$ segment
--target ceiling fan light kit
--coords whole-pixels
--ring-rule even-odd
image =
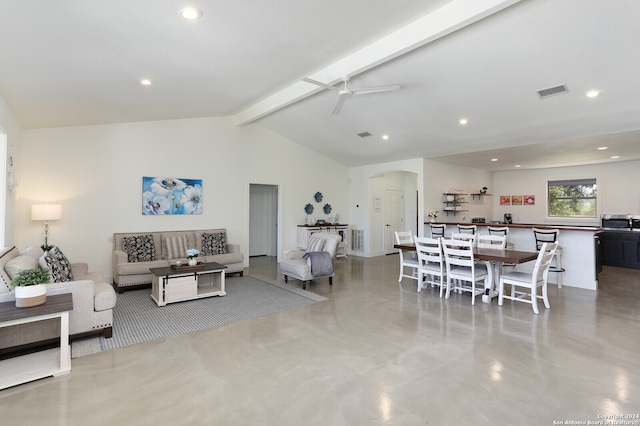
[[[394,85],[379,86],[366,88],[356,88],[352,89],[347,85],[350,80],[350,76],[346,75],[342,77],[343,87],[339,88],[308,78],[304,78],[303,81],[334,91],[338,92],[338,100],[331,114],[339,114],[346,100],[350,98],[354,95],[368,94],[375,93],[399,90],[401,86],[396,84]]]

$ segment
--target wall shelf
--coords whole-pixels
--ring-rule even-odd
[[[471,195],[473,200],[477,196],[479,200],[480,199],[484,196],[492,196],[492,194],[473,193]]]
[[[470,194],[456,193],[442,193],[446,200],[442,200],[444,205],[443,210],[449,217],[449,213],[453,213],[454,217],[458,212],[466,212],[467,210],[460,208],[462,204],[466,204],[467,202],[459,196],[468,195]]]

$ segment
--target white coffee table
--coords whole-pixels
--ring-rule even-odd
[[[215,296],[222,296],[226,295],[225,286],[225,272],[226,266],[214,262],[210,262],[192,266],[185,265],[178,267],[174,266],[157,268],[149,268],[153,276],[151,297],[156,302],[158,306],[164,306],[169,303],[177,302]]]

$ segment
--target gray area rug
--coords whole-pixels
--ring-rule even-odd
[[[226,279],[226,295],[222,297],[212,297],[169,304],[160,308],[150,297],[150,289],[128,291],[118,295],[114,313],[113,337],[107,340],[101,335],[72,341],[72,359],[104,351],[171,336],[223,325],[242,320],[266,315],[284,310],[325,300],[322,296],[263,277],[253,276],[238,277],[234,276]]]

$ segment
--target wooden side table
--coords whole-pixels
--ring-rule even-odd
[[[3,389],[49,376],[57,376],[70,373],[71,367],[71,355],[69,343],[69,312],[73,309],[72,294],[67,293],[57,295],[47,296],[46,302],[42,305],[26,308],[15,308],[15,302],[8,302],[0,303],[0,328],[60,317],[60,348],[48,349],[0,361],[0,389]],[[0,338],[3,333],[0,329]]]

